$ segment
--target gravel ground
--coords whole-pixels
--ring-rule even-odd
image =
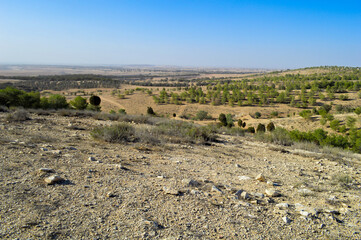
[[[347,158],[318,154],[257,142],[245,137],[220,136],[220,141],[209,145],[186,144],[144,145],[137,143],[111,144],[90,139],[89,131],[95,126],[108,125],[112,122],[84,118],[31,115],[31,119],[23,122],[6,122],[4,113],[0,113],[0,239],[7,239],[293,239],[361,239],[361,193],[359,156],[352,155]],[[48,185],[44,179],[56,175],[64,180]]]

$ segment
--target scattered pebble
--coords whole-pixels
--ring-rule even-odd
[[[274,189],[266,189],[265,192],[267,196],[272,197],[277,197],[281,195],[280,192]]]
[[[53,175],[53,176],[48,177],[44,179],[46,183],[50,185],[64,181],[64,179],[57,175]]]

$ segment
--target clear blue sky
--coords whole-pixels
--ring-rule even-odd
[[[361,66],[361,1],[291,1],[270,0],[266,1],[186,0],[0,0],[0,63],[45,64],[113,65],[122,64],[141,64],[220,67],[291,68],[326,65]]]

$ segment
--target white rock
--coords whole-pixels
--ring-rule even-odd
[[[58,155],[62,153],[61,150],[53,150],[52,153]]]
[[[245,191],[243,191],[240,196],[241,196],[241,198],[246,200],[250,198],[249,194]]]
[[[302,216],[308,217],[310,214],[310,213],[304,210],[301,210],[300,213]]]
[[[302,194],[307,194],[305,195],[310,194],[314,193],[313,192],[312,190],[305,188],[301,189],[299,189],[298,192]]]
[[[275,205],[277,208],[281,209],[285,209],[289,208],[289,204],[287,203],[279,203]]]
[[[237,168],[241,168],[241,165],[237,164],[235,164],[236,169]]]
[[[239,179],[240,180],[242,181],[251,180],[251,178],[247,176],[240,176],[238,177]]]
[[[265,192],[267,196],[272,197],[276,197],[281,195],[280,192],[274,189],[266,189]]]
[[[264,198],[264,194],[256,192],[257,193],[252,194],[256,197],[259,198]]]
[[[281,219],[287,224],[288,224],[292,221],[286,216],[285,216]]]
[[[53,184],[58,183],[64,181],[64,179],[57,175],[53,175],[53,176],[48,177],[44,179],[46,183],[50,185]]]
[[[92,161],[96,161],[97,160],[93,157],[89,157],[88,160]]]

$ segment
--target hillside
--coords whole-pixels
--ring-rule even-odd
[[[296,147],[287,147],[261,143],[248,136],[240,137],[219,134],[216,140],[205,144],[167,141],[156,144],[137,142],[109,143],[91,138],[90,131],[95,127],[111,125],[115,122],[83,117],[65,117],[55,113],[48,115],[31,114],[30,119],[22,122],[7,121],[7,113],[0,113],[0,165],[0,199],[0,238],[7,239],[174,239],[359,239],[361,235],[360,155],[340,152],[320,153],[301,150]],[[57,175],[64,180],[50,185],[45,182],[46,177]],[[134,128],[150,128],[151,126],[134,123]]]

